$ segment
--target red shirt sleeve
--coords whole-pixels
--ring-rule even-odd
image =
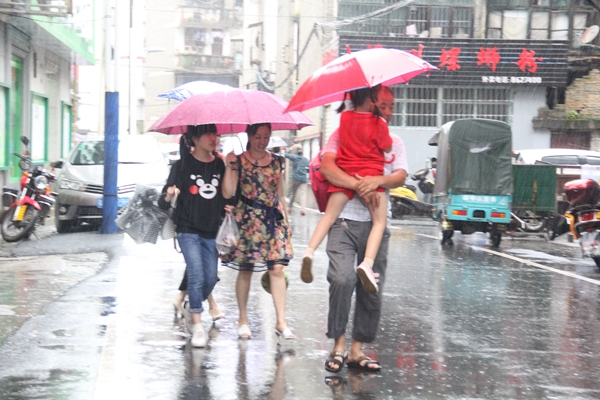
[[[387,124],[383,118],[379,118],[378,123],[379,134],[378,143],[379,149],[383,151],[391,146],[392,146],[393,142],[391,137],[389,133],[389,129]]]

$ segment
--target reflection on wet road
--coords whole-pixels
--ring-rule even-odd
[[[182,321],[173,317],[172,301],[184,270],[183,257],[175,252],[170,241],[161,242],[156,245],[137,245],[126,239],[95,276],[80,283],[28,321],[0,347],[0,398],[16,398],[123,399],[294,399],[487,398],[504,399],[527,398],[595,399],[600,397],[600,314],[599,289],[600,274],[591,260],[580,260],[577,247],[539,240],[503,240],[499,249],[491,248],[485,234],[455,235],[453,246],[440,247],[437,226],[399,225],[392,230],[382,318],[376,342],[365,347],[366,354],[380,361],[384,369],[376,375],[344,368],[338,375],[326,372],[322,365],[333,344],[325,336],[328,306],[327,259],[323,245],[315,254],[314,283],[304,285],[299,278],[300,257],[318,220],[316,213],[301,217],[296,210],[292,217],[294,249],[298,257],[290,263],[287,313],[289,326],[301,339],[279,345],[274,332],[275,318],[272,299],[260,286],[260,275],[254,276],[249,301],[251,340],[238,340],[236,330],[237,308],[234,291],[236,272],[222,267],[214,294],[226,318],[212,325],[207,312],[202,317],[210,338],[206,349],[191,349]]]

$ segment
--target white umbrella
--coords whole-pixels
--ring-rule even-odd
[[[242,132],[229,137],[222,137],[221,142],[221,151],[223,154],[227,154],[232,151],[237,155],[241,154],[242,152],[246,150],[246,145],[248,140],[246,132]],[[283,138],[276,136],[271,136],[269,143],[267,147],[269,149],[280,147],[288,147],[288,145]]]

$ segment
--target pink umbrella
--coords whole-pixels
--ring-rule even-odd
[[[238,89],[232,89],[196,94],[180,103],[165,115],[159,118],[148,130],[170,134],[179,134],[184,133],[189,125],[215,124],[219,134],[244,132],[248,124],[271,123],[272,130],[300,129],[304,127],[313,125],[311,121],[300,112],[285,112],[288,102],[270,93],[261,91]]]
[[[317,70],[304,82],[290,101],[287,111],[300,111],[337,101],[343,100],[345,92],[357,89],[375,86],[379,84],[387,86],[407,82],[414,77],[425,72],[436,70],[437,68],[418,57],[406,52],[395,49],[373,48],[344,55],[330,62]]]

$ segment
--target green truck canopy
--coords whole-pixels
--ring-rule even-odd
[[[510,126],[502,121],[483,119],[461,119],[444,124],[437,135],[438,152],[437,161],[437,170],[434,195],[461,194],[512,195],[512,138]]]

